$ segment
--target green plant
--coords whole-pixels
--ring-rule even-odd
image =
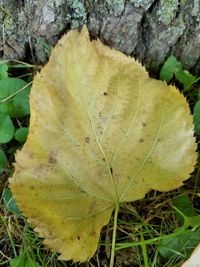
[[[195,132],[198,136],[200,133],[200,89],[199,91],[197,101],[194,107],[193,112],[194,122],[195,128]]]
[[[184,194],[178,196],[173,199],[173,207],[175,211],[175,215],[181,226],[176,228],[174,232],[177,235],[172,237],[169,236],[164,239],[162,239],[159,245],[158,250],[162,257],[171,261],[173,258],[177,257],[181,259],[185,259],[191,255],[193,248],[199,244],[200,240],[200,215],[197,213],[192,205],[188,194]]]
[[[14,73],[13,70],[18,66],[20,68],[26,64],[17,64],[4,61],[0,61],[0,149],[0,174],[1,176],[0,191],[3,192],[1,197],[6,208],[11,212],[15,212],[18,216],[20,212],[13,197],[11,192],[6,186],[3,182],[6,176],[12,173],[11,161],[13,160],[13,157],[16,150],[18,148],[23,144],[26,139],[27,132],[27,128],[22,127],[27,125],[28,121],[28,117],[30,112],[29,103],[29,97],[31,81],[30,81],[32,74],[23,75],[26,81],[20,78],[12,77]],[[13,248],[14,256],[17,256],[15,247],[13,239],[9,229],[7,231],[11,246]],[[4,225],[4,218],[2,217],[0,221],[0,230]],[[3,265],[10,261],[8,260],[2,262]],[[2,209],[1,205],[0,208]]]
[[[3,200],[8,210],[16,214],[16,215],[20,215],[21,212],[20,211],[17,205],[15,200],[14,199],[10,190],[11,189],[5,188],[2,194]]]
[[[160,79],[166,81],[166,82],[170,82],[174,77],[183,85],[183,91],[185,91],[190,90],[192,86],[200,80],[200,77],[197,77],[189,73],[187,70],[183,69],[182,63],[175,58],[175,57],[171,55],[168,58],[162,67],[160,71]]]
[[[182,84],[183,88],[183,92],[187,95],[191,90],[193,86],[198,84],[200,77],[197,77],[189,73],[187,70],[183,69],[182,63],[179,61],[173,56],[169,56],[168,58],[162,67],[160,73],[160,79],[165,81],[169,83],[174,78]],[[195,128],[195,132],[198,136],[200,133],[200,91],[197,86],[194,94],[196,95],[197,100],[196,100],[194,105],[193,106],[193,119]]]
[[[8,165],[8,160],[3,150],[0,150],[0,174],[2,174]]]
[[[30,113],[29,102],[29,98],[30,88],[31,82],[27,82],[19,78],[13,78],[9,76],[9,69],[10,69],[16,66],[13,64],[8,64],[4,62],[0,62],[0,143],[1,149],[0,160],[0,164],[1,172],[3,172],[6,167],[8,163],[7,158],[4,151],[4,146],[6,145],[15,138],[18,141],[22,143],[26,140],[27,133],[27,129],[22,127],[20,121]]]
[[[171,192],[168,197],[165,195],[164,201],[168,201],[172,209],[161,210],[158,207],[162,205],[158,202],[157,206],[158,212],[158,218],[163,218],[159,226],[149,222],[153,218],[148,218],[148,214],[146,221],[143,217],[138,219],[142,222],[140,223],[137,222],[138,218],[138,214],[128,209],[126,213],[133,214],[132,223],[130,220],[129,225],[132,227],[133,231],[129,230],[128,235],[129,243],[124,238],[123,242],[117,242],[116,251],[120,251],[126,249],[139,247],[142,248],[142,252],[145,267],[149,266],[154,267],[161,266],[170,267],[175,266],[180,267],[180,264],[188,258],[195,247],[200,241],[200,237],[199,233],[200,227],[200,216],[194,208],[191,202],[191,196],[187,193],[180,193]],[[153,250],[153,256],[151,259],[148,254],[143,252],[143,251]],[[140,232],[145,237],[139,238]],[[154,202],[160,198],[153,197]],[[122,226],[126,223],[122,222]],[[131,238],[133,241],[129,242]],[[141,241],[134,241],[138,239]],[[147,208],[150,209],[151,205]],[[138,226],[140,230],[138,231]]]
[[[26,254],[26,251],[22,251],[20,255],[15,258],[11,259],[10,263],[10,267],[23,267],[21,266],[26,267],[41,267],[41,265],[39,265],[36,261]]]

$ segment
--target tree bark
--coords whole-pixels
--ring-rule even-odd
[[[37,0],[0,0],[0,57],[11,60],[15,59],[44,64],[48,59],[51,46],[54,46],[57,41],[63,34],[71,29],[80,29],[85,23],[88,27],[92,38],[100,38],[102,42],[111,47],[114,47],[128,55],[133,56],[143,63],[150,72],[155,75],[158,73],[160,67],[170,54],[175,55],[183,64],[185,68],[190,70],[194,73],[199,73],[200,69],[200,0]]]

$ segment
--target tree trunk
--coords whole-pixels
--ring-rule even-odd
[[[48,60],[50,49],[64,33],[71,29],[80,29],[83,24],[87,24],[92,38],[99,38],[108,46],[117,48],[128,55],[134,56],[146,66],[147,70],[156,75],[161,65],[170,54],[175,55],[183,64],[185,68],[189,69],[194,73],[199,73],[200,69],[200,0],[89,0],[0,0],[0,57],[7,59],[16,59],[36,63],[44,63]]]

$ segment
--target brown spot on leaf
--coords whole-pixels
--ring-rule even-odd
[[[141,143],[144,142],[144,139],[140,138],[142,139],[139,139],[140,144]]]
[[[90,138],[88,137],[86,137],[85,140],[86,143],[90,143]]]
[[[145,127],[147,126],[147,123],[142,122],[142,126]]]
[[[153,162],[151,157],[149,157],[148,160],[149,163],[152,163]]]
[[[80,240],[80,236],[78,236],[77,239]]]
[[[92,236],[96,236],[96,233],[93,229],[90,234]]]
[[[30,159],[34,159],[32,158],[34,157],[32,152],[28,153],[27,155]]]
[[[103,93],[105,97],[106,96],[109,94],[106,92]]]
[[[54,155],[50,155],[48,161],[48,163],[52,164],[56,164],[57,162],[56,157],[55,159]]]

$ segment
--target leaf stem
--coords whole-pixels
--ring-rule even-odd
[[[116,237],[117,223],[119,208],[119,202],[117,202],[115,206],[114,220],[113,229],[112,242],[111,255],[110,259],[110,263],[109,267],[113,267],[114,265],[115,248],[116,244]]]
[[[144,261],[144,267],[149,267],[148,258],[147,250],[146,245],[144,241],[144,238],[143,233],[141,228],[141,234],[142,246],[141,244],[142,248],[142,252]]]

